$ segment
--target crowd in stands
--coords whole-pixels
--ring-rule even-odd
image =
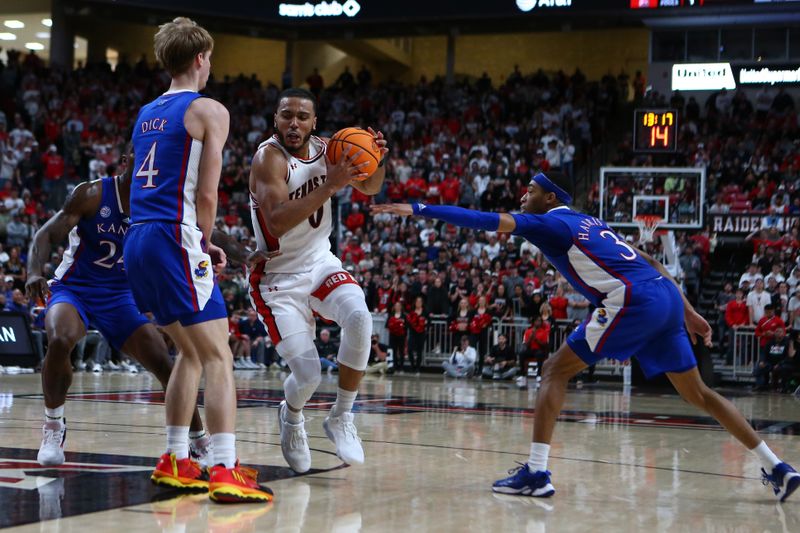
[[[389,346],[372,350],[375,364],[385,360],[390,349],[396,370],[420,371],[425,332],[433,320],[445,321],[458,346],[464,336],[476,352],[474,372],[505,375],[509,365],[488,332],[493,322],[508,320],[531,326],[524,338],[505,338],[506,345],[534,360],[551,350],[556,320],[580,321],[590,312],[589,302],[566,284],[532,244],[500,234],[464,230],[430,221],[366,215],[369,202],[423,201],[498,211],[515,210],[531,176],[540,171],[560,171],[576,180],[578,170],[625,108],[629,84],[626,74],[590,81],[582,74],[527,72],[517,68],[503,81],[486,77],[447,84],[439,78],[406,84],[390,80],[376,83],[366,68],[353,75],[347,70],[328,86],[318,73],[308,79],[319,98],[318,134],[328,135],[345,126],[372,125],[389,139],[386,186],[375,199],[348,187],[336,196],[338,255],[362,285],[370,310],[387,316]],[[8,61],[0,66],[0,258],[3,307],[27,309],[43,305],[24,296],[26,248],[35,230],[60,207],[70,190],[81,181],[114,174],[130,134],[130,125],[140,106],[167,89],[168,75],[142,59],[133,64],[121,60],[114,71],[102,64],[66,72],[50,70],[33,54],[8,53]],[[680,150],[666,161],[634,154],[627,139],[608,163],[643,167],[655,165],[707,166],[709,211],[739,208],[740,195],[747,194],[750,208],[794,214],[800,207],[796,181],[799,165],[795,104],[787,93],[766,88],[752,103],[741,94],[718,93],[704,107],[676,93],[671,101],[636,90],[635,98],[648,106],[673,105],[682,117]],[[231,133],[224,151],[217,228],[253,245],[247,202],[249,166],[257,145],[272,134],[272,117],[281,87],[248,76],[210,80],[206,92],[226,105],[231,115]],[[233,264],[218,277],[229,310],[231,342],[239,367],[264,367],[276,362],[274,348],[250,309],[245,272]],[[714,236],[705,233],[677,236],[688,287],[695,300],[708,265]],[[781,256],[781,273],[788,278],[796,253],[797,227],[779,237],[793,252],[765,243],[762,254]],[[598,192],[590,189],[583,209],[596,213]],[[64,250],[55,248],[46,273],[51,276]],[[692,191],[678,183],[669,185],[689,197]],[[324,345],[319,355],[335,366]],[[336,327],[328,331],[335,343]]]

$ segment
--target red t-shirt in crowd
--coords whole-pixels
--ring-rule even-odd
[[[749,322],[749,315],[746,302],[744,300],[740,302],[733,300],[727,304],[725,312],[725,318],[726,324],[730,327],[738,325],[747,325]]]
[[[557,297],[553,296],[555,297],[550,298],[549,302],[552,309],[552,315],[554,319],[567,319],[567,310],[568,302],[567,298],[563,297]]]

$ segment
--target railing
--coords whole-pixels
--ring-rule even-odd
[[[752,381],[753,367],[759,358],[759,343],[758,339],[755,335],[755,328],[748,326],[741,326],[733,331],[733,347],[732,376],[735,381]]]

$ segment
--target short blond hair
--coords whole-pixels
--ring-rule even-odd
[[[170,75],[174,77],[187,71],[198,54],[213,51],[214,42],[208,31],[189,18],[183,17],[177,17],[172,21],[161,25],[154,37],[154,50],[156,58]]]

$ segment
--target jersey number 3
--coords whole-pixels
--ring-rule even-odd
[[[155,166],[155,161],[157,145],[157,140],[152,145],[142,164],[135,174],[136,178],[146,179],[148,181],[141,188],[155,188],[157,185],[153,183],[153,178],[159,175],[159,170]]]
[[[624,241],[620,240],[618,236],[613,232],[609,230],[604,230],[599,233],[599,235],[604,238],[609,238],[613,239],[615,244],[622,247],[627,250],[628,253],[620,252],[620,255],[622,258],[630,261],[636,259],[637,255],[638,255],[634,249]]]

